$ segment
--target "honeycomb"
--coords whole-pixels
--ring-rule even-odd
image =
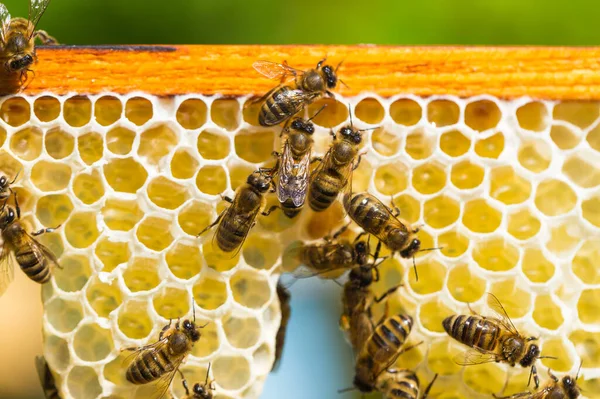
[[[0,106],[0,172],[11,177],[21,170],[15,189],[20,197],[24,219],[35,227],[63,227],[39,239],[57,254],[63,267],[42,290],[44,351],[64,399],[145,398],[149,387],[136,387],[124,381],[124,348],[153,342],[170,318],[191,317],[193,305],[199,323],[210,322],[182,368],[189,381],[202,381],[210,361],[218,398],[258,398],[274,359],[274,341],[280,318],[275,286],[279,276],[282,252],[294,240],[317,240],[344,224],[347,219],[339,202],[320,215],[305,209],[297,219],[289,220],[280,211],[259,220],[239,254],[225,256],[212,246],[210,236],[195,237],[225,207],[220,194],[230,195],[258,166],[273,165],[271,151],[280,148],[279,130],[260,127],[255,121],[256,109],[243,107],[248,99],[195,95],[156,97],[140,93],[126,95],[60,96],[48,94],[6,97]],[[397,96],[386,98],[368,94],[317,101],[305,110],[310,116],[325,103],[331,105],[315,118],[315,154],[324,154],[330,142],[329,130],[348,122],[347,103],[351,106],[357,128],[378,127],[364,133],[363,160],[353,177],[353,191],[369,190],[387,203],[393,196],[404,220],[422,226],[419,236],[424,246],[443,249],[416,255],[421,278],[416,282],[411,261],[391,257],[380,266],[381,280],[374,285],[378,294],[403,281],[403,287],[389,298],[390,312],[409,312],[416,321],[410,340],[426,342],[398,359],[402,367],[415,368],[424,382],[440,373],[431,395],[437,398],[489,398],[491,393],[509,394],[524,390],[529,370],[492,364],[461,368],[452,359],[465,348],[446,337],[440,321],[454,312],[467,312],[467,303],[485,313],[485,292],[492,292],[500,299],[519,328],[541,337],[543,353],[559,358],[541,360],[540,373],[544,381],[546,366],[559,373],[574,373],[583,360],[581,383],[587,398],[599,398],[600,374],[600,155],[600,104],[596,102],[550,102],[523,98],[507,101],[487,96],[470,98]],[[171,388],[176,398],[184,395],[178,375]],[[334,391],[324,397],[338,397]]]

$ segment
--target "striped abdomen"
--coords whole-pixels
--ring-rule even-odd
[[[292,218],[293,218],[299,214],[302,208],[302,205],[298,206],[296,206],[291,198],[287,198],[282,204],[281,202],[281,207],[283,212],[287,217]]]
[[[315,245],[308,245],[303,248],[301,254],[301,260],[305,265],[318,272],[326,271],[339,268],[349,268],[353,266],[355,261],[354,252],[352,246],[346,243],[335,244]]]
[[[413,321],[412,316],[401,314],[386,319],[384,322],[377,327],[368,342],[366,349],[371,356],[377,361],[386,363],[393,358],[393,356],[399,352],[401,347],[405,342],[413,326]]]
[[[34,281],[41,284],[48,282],[51,276],[49,263],[45,257],[38,248],[34,247],[30,244],[27,244],[15,250],[15,255],[17,263],[29,278]]]
[[[387,399],[418,399],[420,386],[418,378],[413,371],[402,369],[404,370],[389,370],[382,373],[378,379],[377,389],[383,393]]]
[[[126,375],[127,380],[134,384],[145,384],[156,380],[166,373],[174,370],[173,363],[170,361],[168,351],[169,350],[167,345],[163,345],[154,350],[148,350],[144,352],[131,364],[127,370]]]
[[[241,223],[235,218],[233,212],[228,215],[225,215],[218,228],[215,237],[218,247],[224,252],[233,252],[243,243],[252,225],[253,221],[246,223]]]
[[[281,86],[272,92],[265,100],[261,107],[258,120],[260,125],[265,126],[272,126],[280,123],[291,117],[301,110],[305,102],[297,95],[297,91],[288,86]]]
[[[309,204],[312,210],[318,212],[326,210],[337,198],[338,195],[345,186],[347,182],[339,173],[332,169],[328,168],[325,168],[313,178],[311,180],[309,192]]]
[[[454,315],[443,320],[443,326],[445,330],[451,337],[464,344],[470,347],[494,352],[499,342],[499,338],[501,334],[501,329],[495,321],[478,315]]]
[[[346,211],[351,218],[361,227],[367,232],[376,236],[381,239],[383,238],[384,230],[389,220],[393,217],[384,204],[368,193],[355,193],[353,194],[345,194],[343,203]]]

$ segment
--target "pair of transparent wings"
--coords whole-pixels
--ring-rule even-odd
[[[15,261],[9,241],[5,239],[1,248],[2,252],[0,254],[0,296],[2,296],[14,278]],[[23,230],[22,233],[24,236],[26,244],[30,246],[34,253],[38,254],[49,261],[51,263],[50,267],[56,267],[61,268],[56,257],[52,252],[52,251],[40,243],[33,237]]]
[[[488,306],[494,312],[494,317],[490,318],[500,325],[503,329],[507,330],[510,334],[521,337],[521,335],[514,325],[504,307],[496,296],[492,293],[488,293]],[[457,364],[465,366],[487,363],[496,362],[498,357],[497,353],[473,349],[471,349],[462,354],[457,355],[454,360]]]
[[[270,79],[276,80],[280,80],[282,83],[288,80],[290,80],[296,77],[304,74],[305,72],[291,67],[284,62],[283,64],[267,61],[260,60],[253,63],[253,68],[258,72],[264,76]]]
[[[29,0],[29,14],[28,19],[30,23],[31,28],[31,32],[29,32],[29,38],[32,39],[36,27],[39,21],[46,10],[51,0]],[[11,20],[11,16],[8,10],[4,4],[0,3],[0,12],[1,36],[3,43],[6,43],[6,40]]]
[[[278,172],[279,176],[279,183],[277,187],[278,200],[282,203],[289,199],[293,202],[294,206],[299,207],[303,205],[305,201],[308,189],[308,185],[310,174],[310,158],[311,154],[309,150],[298,162],[293,158],[291,149],[289,144],[286,140],[286,142],[282,156],[281,165]]]

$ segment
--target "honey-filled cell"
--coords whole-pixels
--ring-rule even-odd
[[[407,194],[401,194],[401,195],[394,197],[394,206],[400,210],[400,217],[404,220],[409,223],[415,223],[419,220],[421,212],[421,205],[419,201],[413,197]]]
[[[208,310],[216,310],[226,302],[228,297],[226,282],[210,277],[203,277],[195,283],[192,290],[196,304],[203,309]]]
[[[600,289],[585,289],[581,294],[578,301],[577,305],[578,315],[579,315],[578,319],[582,322],[586,324],[595,324],[600,322]]]
[[[116,122],[121,118],[123,111],[123,107],[122,103],[120,99],[114,96],[102,96],[95,101],[94,108],[94,114],[96,122],[103,126],[108,126]]]
[[[219,331],[219,328],[217,324],[208,320],[203,320],[200,318],[198,318],[195,324],[204,326],[201,331],[202,337],[202,345],[194,345],[191,352],[192,355],[198,358],[205,358],[209,356],[218,351],[221,346]]]
[[[71,178],[71,169],[69,164],[60,163],[45,161],[39,161],[32,167],[30,181],[39,189],[46,192],[53,191],[58,191],[67,188]]]
[[[427,225],[434,228],[443,228],[452,224],[457,221],[460,215],[460,204],[454,199],[444,195],[440,195],[426,201],[423,206],[424,220]]]
[[[179,207],[189,198],[189,194],[187,188],[162,176],[158,176],[149,182],[147,189],[148,197],[153,203],[162,208],[169,209],[175,209]]]
[[[241,251],[229,253],[223,252],[214,241],[217,239],[213,239],[214,228],[212,232],[206,233],[207,238],[202,245],[202,252],[206,263],[208,267],[218,272],[224,272],[233,269],[238,263]]]
[[[72,397],[80,399],[96,399],[102,392],[102,387],[99,382],[97,373],[92,367],[84,366],[75,366],[70,371],[67,377],[67,386]]]
[[[577,329],[569,334],[569,339],[573,344],[582,361],[586,368],[596,368],[600,367],[600,332],[594,332]]]
[[[405,190],[408,185],[408,178],[410,171],[407,166],[400,162],[391,162],[393,163],[384,164],[377,168],[374,180],[375,186],[382,195],[388,196],[393,195]],[[358,191],[353,185],[353,191]]]
[[[538,132],[542,131],[547,127],[549,120],[549,113],[547,107],[541,102],[535,101],[524,104],[516,110],[516,116],[520,127],[527,130]]]
[[[145,257],[135,257],[129,261],[128,265],[123,274],[123,280],[128,289],[132,292],[148,291],[158,286],[161,280],[158,273],[159,265],[159,260],[155,258]]]
[[[577,226],[576,218],[572,218],[550,228],[550,239],[546,241],[545,246],[551,252],[559,256],[570,252],[578,245],[581,240],[581,231]]]
[[[212,121],[219,126],[229,131],[235,130],[239,125],[241,121],[240,114],[241,107],[238,101],[234,99],[223,98],[213,101],[210,108],[210,113]]]
[[[72,153],[74,148],[74,137],[60,128],[55,128],[47,132],[45,138],[45,147],[48,154],[52,157],[56,159],[61,159],[66,157]]]
[[[127,242],[118,241],[114,241],[109,237],[102,237],[99,241],[95,249],[95,253],[103,265],[102,271],[110,272],[119,265],[127,262],[132,255]]]
[[[156,251],[161,251],[169,246],[173,240],[173,236],[171,233],[171,221],[158,217],[150,216],[145,219],[138,225],[136,233],[137,238],[141,244],[150,249]]]
[[[253,173],[254,169],[251,167],[247,166],[237,163],[228,166],[231,189],[235,190],[242,185],[246,183],[248,176]]]
[[[144,124],[150,120],[153,116],[153,106],[151,101],[146,98],[142,97],[133,97],[128,99],[125,105],[125,117],[130,121],[136,125],[140,126]]]
[[[103,167],[105,178],[109,185],[116,191],[128,193],[136,193],[144,184],[148,176],[148,172],[144,168],[144,167],[132,158],[119,158],[110,160]]]
[[[571,358],[569,349],[567,345],[567,341],[560,338],[550,338],[543,341],[543,353],[554,358],[546,358],[541,360],[541,363],[544,367],[560,373],[565,373],[571,370],[574,362]]]
[[[440,250],[443,255],[453,258],[458,257],[462,255],[468,250],[469,246],[469,238],[457,231],[450,230],[446,232],[439,235],[437,241],[437,246],[441,248]]]
[[[132,339],[141,339],[146,337],[151,333],[154,326],[154,322],[148,314],[147,303],[134,300],[130,300],[120,307],[118,314],[117,323],[119,329],[123,334]]]
[[[41,130],[34,127],[27,127],[13,134],[10,141],[10,149],[16,156],[26,161],[31,161],[37,158],[41,154],[43,145],[43,139]]]
[[[236,134],[234,139],[235,151],[238,156],[248,162],[253,163],[259,163],[267,161],[272,158],[273,147],[275,135],[273,130],[259,130],[261,131],[249,132],[242,131]]]
[[[85,162],[88,166],[98,161],[102,158],[104,151],[104,145],[102,136],[99,133],[92,132],[79,136],[77,141],[79,154],[83,162]]]
[[[242,306],[253,309],[258,309],[268,303],[271,297],[271,293],[269,284],[265,277],[257,272],[253,272],[246,270],[235,272],[235,274],[230,278],[230,284],[234,300]]]
[[[496,296],[499,302],[501,303],[509,317],[513,319],[523,318],[529,313],[530,308],[532,293],[521,288],[520,287],[515,279],[508,279],[495,282],[489,287],[489,292]],[[487,296],[487,303],[488,307],[494,303],[491,296]]]
[[[575,148],[579,143],[582,139],[580,135],[570,129],[569,127],[561,125],[553,125],[550,131],[550,136],[553,142],[559,149],[564,150],[569,150]]]
[[[329,208],[322,212],[311,212],[305,224],[305,231],[310,239],[320,239],[338,230],[342,225],[344,220],[344,216],[346,213],[339,201],[335,201]]]
[[[251,374],[250,370],[251,366],[246,358],[238,355],[233,356],[218,356],[212,363],[212,368],[215,381],[218,381],[219,386],[228,390],[238,390],[245,386],[250,380]]]
[[[176,119],[181,126],[186,129],[198,129],[206,122],[207,116],[207,107],[205,102],[199,99],[190,98],[183,101],[179,106],[176,113]]]
[[[536,189],[535,198],[535,205],[541,212],[548,216],[558,216],[569,212],[575,207],[577,200],[577,195],[567,183],[556,179],[548,179],[541,182]]]
[[[579,248],[574,257],[571,266],[573,272],[582,282],[593,285],[600,284],[600,270],[597,266],[600,262],[600,240],[593,239],[584,242],[582,246]]]
[[[64,194],[53,194],[41,197],[37,202],[36,207],[36,218],[45,226],[50,226],[55,227],[64,223],[70,215],[73,209],[73,205],[69,197]]]
[[[483,199],[475,199],[466,203],[463,210],[462,222],[464,226],[473,232],[478,233],[490,233],[495,231],[500,226],[502,219],[502,213],[490,205]]]
[[[91,120],[92,106],[90,99],[84,96],[74,96],[67,99],[63,104],[63,116],[65,120],[70,126],[77,127],[81,127],[87,124]]]
[[[421,120],[422,114],[422,109],[420,105],[415,101],[410,99],[399,99],[390,105],[389,111],[391,118],[398,124],[407,126],[411,126],[417,124]]]
[[[441,135],[439,145],[441,150],[448,155],[452,157],[458,157],[463,155],[468,152],[471,146],[471,140],[467,137],[459,130],[453,130],[446,132]]]
[[[385,116],[385,109],[377,99],[367,97],[360,101],[356,106],[354,111],[356,118],[366,123],[371,124],[377,124],[381,122]]]
[[[544,283],[551,279],[555,272],[555,265],[547,259],[542,250],[535,248],[528,248],[524,251],[522,263],[522,270],[526,277],[533,283]]]
[[[373,148],[377,153],[383,156],[389,157],[397,154],[402,145],[402,135],[395,132],[389,129],[385,126],[381,126],[374,130],[371,135],[371,140]]]
[[[258,320],[252,316],[243,317],[235,316],[231,314],[227,314],[222,318],[223,328],[228,342],[235,348],[246,349],[256,345],[260,338],[261,334],[261,326]]]
[[[586,152],[587,153],[580,152],[579,154],[575,154],[569,157],[563,164],[562,171],[570,180],[578,186],[584,188],[591,188],[600,186],[600,169],[596,164],[596,159],[597,155]],[[581,171],[585,171],[585,173],[581,173]]]
[[[454,360],[461,352],[457,346],[452,344],[450,340],[446,339],[438,339],[431,342],[429,346],[429,351],[427,361],[428,368],[432,371],[440,375],[450,375],[459,373],[461,368]]]
[[[595,151],[600,152],[600,124],[599,124],[589,131],[586,137],[586,140],[590,147],[595,150]]]
[[[473,258],[478,265],[484,269],[492,271],[506,271],[510,270],[516,266],[519,260],[520,256],[518,249],[502,238],[494,238],[476,243],[473,250]]]
[[[581,206],[583,217],[590,223],[596,227],[600,227],[600,196],[596,196],[588,199],[582,202]]]
[[[521,203],[525,201],[530,197],[531,191],[531,184],[528,179],[522,177],[517,174],[511,166],[502,166],[492,169],[490,176],[491,180],[490,191],[490,196],[507,205],[511,205]]]
[[[471,303],[477,301],[484,295],[486,288],[486,281],[471,270],[467,264],[459,264],[452,268],[449,273],[447,287],[451,295],[457,300],[466,303]]]
[[[268,237],[257,233],[250,233],[245,242],[244,241],[243,255],[246,262],[251,266],[257,269],[271,269],[277,261],[281,253],[281,247],[277,241],[273,241],[272,237]]]
[[[420,304],[418,315],[422,326],[429,331],[441,333],[445,332],[442,323],[445,318],[452,315],[453,311],[442,302],[435,300],[431,300]]]
[[[528,209],[524,208],[514,213],[508,215],[508,221],[507,230],[510,235],[520,240],[527,240],[535,236],[540,231],[541,223],[537,217]]]
[[[507,373],[500,365],[493,363],[487,363],[485,364],[479,364],[466,367],[462,377],[464,382],[468,387],[481,394],[489,395],[494,393],[498,393],[502,390],[507,379]]]
[[[60,263],[61,268],[56,268],[53,272],[56,284],[62,291],[69,292],[76,292],[82,289],[89,279],[92,272],[91,266],[89,260],[86,256],[71,254],[61,258]]]
[[[199,163],[197,159],[192,155],[191,149],[179,148],[174,154],[171,160],[170,169],[172,174],[174,178],[181,179],[188,179],[194,176],[194,175],[198,169]]]
[[[558,306],[550,295],[538,295],[535,299],[534,309],[532,314],[534,322],[541,327],[552,330],[556,330],[563,324],[564,320],[560,307]]]
[[[355,192],[362,192],[366,191],[370,188],[370,184],[373,179],[373,167],[367,159],[363,157],[360,163],[357,168],[353,171],[351,180],[352,186],[352,190]]]
[[[2,147],[3,146],[5,141],[6,141],[7,135],[6,129],[0,126],[0,147]]]
[[[12,97],[6,99],[0,106],[0,118],[9,125],[15,127],[21,126],[30,120],[31,112],[31,108],[29,102],[22,97]]]
[[[122,293],[118,286],[118,282],[116,280],[109,283],[103,282],[94,276],[86,288],[86,298],[95,313],[100,317],[106,318],[109,317],[110,313],[122,304]]]
[[[158,315],[166,319],[176,319],[184,316],[190,312],[190,299],[186,290],[177,288],[170,286],[168,286],[161,289],[153,295],[153,306]]]
[[[198,246],[191,243],[187,244],[182,242],[179,242],[170,248],[165,257],[166,262],[169,269],[177,278],[184,279],[189,279],[199,274],[201,270],[203,263],[202,255]]]
[[[227,175],[224,168],[218,165],[206,165],[199,170],[196,176],[196,186],[203,193],[211,195],[218,195],[227,189]]]
[[[321,98],[306,107],[308,116],[313,117],[323,106],[327,106],[325,110],[313,118],[313,124],[327,128],[333,128],[339,125],[348,119],[349,115],[349,110],[348,105],[331,98]]]
[[[412,185],[416,190],[422,194],[433,194],[443,189],[447,182],[447,178],[444,165],[434,162],[428,162],[413,169],[412,174]]]
[[[34,113],[38,119],[42,122],[50,122],[56,119],[60,116],[61,105],[58,99],[54,97],[50,96],[42,96],[37,98],[34,102],[33,107]]]
[[[596,121],[600,115],[600,104],[595,101],[583,101],[574,100],[570,101],[563,101],[555,105],[553,111],[553,119],[560,120],[567,122],[582,129],[586,128]]]
[[[420,295],[427,295],[442,290],[446,276],[447,268],[441,263],[433,259],[426,260],[420,260],[418,263],[417,268],[419,276],[418,282],[414,273],[409,273],[408,281],[413,291]]]
[[[216,160],[225,158],[231,153],[230,144],[230,139],[226,136],[213,129],[208,129],[202,131],[199,135],[197,141],[197,149],[202,158],[208,160]],[[252,149],[257,149],[253,147],[245,151],[252,153]],[[244,143],[250,147],[251,143]],[[259,138],[258,134],[256,137],[250,137],[253,138]],[[237,148],[237,140],[236,142],[236,150]]]
[[[440,99],[431,101],[427,106],[427,120],[433,125],[437,127],[442,127],[458,123],[460,115],[460,108],[454,101]]]
[[[144,214],[140,208],[136,200],[123,200],[115,198],[108,198],[106,201],[104,206],[101,210],[104,222],[109,229],[114,230],[129,231],[141,220]]]
[[[103,196],[105,192],[102,176],[98,170],[94,169],[89,174],[85,173],[82,173],[76,176],[73,180],[73,192],[77,198],[87,205],[90,205],[100,200]]]
[[[213,218],[212,207],[210,204],[200,201],[194,200],[185,205],[180,211],[178,215],[178,224],[187,235],[195,236],[207,226],[211,223]]]
[[[99,236],[99,232],[97,227],[96,218],[97,214],[94,212],[78,212],[71,215],[71,216],[64,226],[65,236],[71,245],[77,248],[85,248],[91,246]]]
[[[521,165],[527,169],[535,173],[539,173],[542,172],[548,168],[551,162],[552,156],[552,150],[546,142],[541,140],[524,142],[518,150],[518,160]]]
[[[466,160],[452,165],[451,169],[450,178],[453,185],[459,189],[463,189],[466,190],[475,188],[482,184],[485,173],[484,167]]]
[[[420,160],[425,159],[432,155],[433,151],[435,147],[434,137],[429,134],[426,130],[422,129],[417,129],[407,134],[405,144],[405,150],[410,157],[416,160]]]
[[[108,150],[114,154],[119,155],[125,155],[129,154],[132,149],[134,138],[135,140],[136,133],[124,127],[118,126],[108,131],[106,138],[106,143]]]
[[[478,100],[467,104],[465,111],[465,124],[476,131],[482,132],[496,127],[502,117],[502,113],[498,106],[495,102],[488,100]]]
[[[153,164],[157,164],[160,160],[170,152],[173,147],[177,144],[179,140],[178,136],[170,126],[163,124],[145,130],[140,136],[140,142],[138,150],[138,156],[147,158],[147,161]]]
[[[499,132],[489,137],[484,139],[479,139],[475,144],[474,149],[476,154],[483,158],[488,158],[495,159],[499,158],[502,153],[504,149],[505,140],[503,133]]]

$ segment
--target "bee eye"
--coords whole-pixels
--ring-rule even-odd
[[[187,320],[186,319],[183,323],[183,328],[186,329],[191,329],[192,327],[192,323]]]
[[[4,177],[4,176],[0,178],[0,185],[3,185],[1,186],[5,185],[7,180],[6,177]]]
[[[10,65],[10,68],[14,70],[19,69],[20,63],[19,65],[19,61],[15,60],[16,61],[11,61],[9,65]]]

